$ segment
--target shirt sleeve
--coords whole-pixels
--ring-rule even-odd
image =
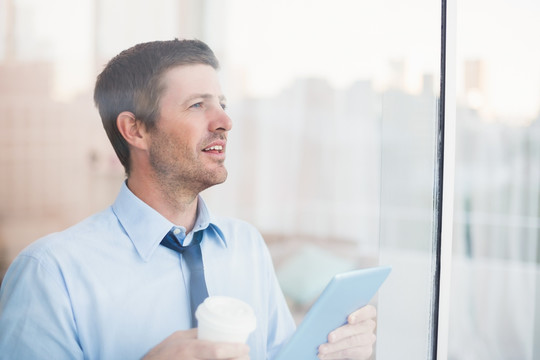
[[[19,255],[9,268],[4,278],[0,292],[0,359],[83,359],[83,353],[78,341],[75,321],[68,292],[64,284],[60,269],[39,258],[29,255]]]

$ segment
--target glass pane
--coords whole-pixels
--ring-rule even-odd
[[[540,49],[529,45],[536,42],[540,33],[540,4],[536,1],[499,1],[470,0],[461,2],[458,7],[458,33],[457,44],[458,96],[456,144],[456,175],[451,312],[450,319],[449,359],[537,359],[540,355],[539,343],[540,327],[538,303],[539,279],[539,240],[540,128]]]
[[[230,174],[227,182],[202,194],[214,213],[242,218],[254,224],[262,233],[272,254],[281,285],[298,323],[333,274],[350,269],[389,263],[394,270],[378,295],[377,359],[424,359],[430,354],[432,281],[433,193],[435,178],[435,149],[440,53],[440,2],[427,0],[385,0],[372,2],[353,0],[205,0],[134,2],[123,0],[49,1],[9,0],[0,3],[2,13],[0,51],[0,119],[3,130],[0,134],[0,271],[25,245],[47,233],[64,228],[109,205],[116,195],[124,174],[109,144],[91,100],[95,76],[110,57],[136,43],[157,39],[196,37],[209,43],[221,60],[221,74],[234,127],[230,135],[227,165]],[[129,8],[129,17],[117,10]]]
[[[388,28],[397,29],[392,35],[405,46],[401,49],[403,61],[391,61],[391,70],[398,82],[382,93],[381,139],[380,262],[392,264],[394,269],[387,287],[382,289],[379,296],[379,322],[377,354],[381,359],[431,359],[433,334],[431,313],[433,290],[433,267],[435,261],[433,243],[436,232],[434,221],[436,215],[434,211],[436,172],[436,143],[438,128],[438,104],[440,69],[441,3],[428,1],[419,1],[408,5],[415,10],[413,14],[405,10],[406,16],[397,15],[392,24],[387,24]],[[406,82],[412,75],[418,86],[413,90]],[[414,75],[414,64],[418,60],[422,65],[421,70]],[[412,18],[415,24],[409,27]]]
[[[430,316],[432,289],[432,258],[435,146],[440,58],[441,3],[421,0],[408,2],[396,1],[277,1],[269,2],[235,1],[229,3],[226,32],[217,34],[208,26],[208,34],[223,51],[229,95],[234,97],[230,110],[235,121],[235,128],[231,133],[234,154],[229,158],[230,177],[224,185],[209,191],[206,195],[220,211],[250,220],[261,230],[273,255],[279,279],[298,322],[332,275],[343,270],[389,263],[395,268],[378,296],[379,306],[377,359],[423,359],[430,354]]]

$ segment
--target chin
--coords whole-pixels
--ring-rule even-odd
[[[218,172],[220,173],[215,173],[207,183],[209,185],[206,187],[210,187],[216,185],[221,184],[225,182],[228,176],[228,173],[224,168],[223,171]]]
[[[221,175],[216,183],[216,184],[220,184],[225,182],[228,176],[228,172],[225,170],[223,174]]]

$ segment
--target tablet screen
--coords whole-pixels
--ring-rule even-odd
[[[282,348],[275,360],[291,360],[295,359],[310,360],[317,360],[318,347],[322,344],[327,342],[327,336],[333,330],[345,324],[350,313],[368,304],[391,271],[391,267],[387,266],[376,267],[351,271],[335,275],[305,316],[303,320],[291,338]]]

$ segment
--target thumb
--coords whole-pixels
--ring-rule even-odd
[[[197,328],[193,328],[188,330],[178,331],[176,333],[176,337],[179,339],[196,339],[198,335],[198,333]]]

